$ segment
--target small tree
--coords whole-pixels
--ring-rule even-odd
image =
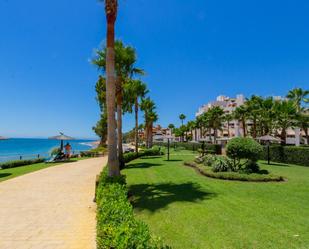
[[[227,145],[227,151],[226,149],[227,156],[233,159],[233,165],[234,169],[238,171],[241,170],[246,169],[254,171],[258,170],[257,164],[256,163],[259,157],[263,150],[262,146],[252,138],[237,137],[230,140]]]

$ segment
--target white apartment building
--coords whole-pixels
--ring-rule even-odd
[[[217,106],[222,108],[226,114],[230,114],[238,107],[244,104],[245,103],[245,99],[244,95],[240,94],[238,94],[235,99],[227,96],[221,95],[216,98],[216,100],[200,107],[197,113],[196,112],[196,117],[197,117],[208,111],[211,108]],[[229,125],[226,121],[223,125],[223,131],[218,131],[218,139],[221,140],[226,140],[230,137],[240,136],[243,134],[243,130],[240,127],[238,120],[233,120],[229,122]],[[193,140],[198,141],[201,139],[209,139],[209,140],[213,138],[213,134],[209,134],[209,133],[203,135],[199,129],[196,133],[196,138],[194,133],[193,135]],[[250,125],[249,123],[246,125]]]
[[[238,107],[244,104],[246,100],[243,94],[239,94],[234,98],[222,95],[218,96],[215,101],[210,102],[206,104],[199,108],[196,114],[196,118],[197,117],[208,111],[212,107],[218,106],[222,108],[226,114],[230,114]],[[226,121],[223,125],[223,130],[218,132],[218,141],[226,142],[229,138],[234,137],[243,136],[243,129],[240,124],[238,120],[233,120],[228,123]],[[287,130],[287,134],[286,143],[291,144],[299,145],[302,140],[306,143],[306,140],[303,133],[298,129],[293,129],[291,128]],[[203,135],[199,129],[192,134],[194,141],[198,141],[202,139],[207,140],[213,140],[213,131],[207,133]],[[249,131],[252,124],[249,120],[246,125]],[[279,100],[283,97],[278,96],[274,96],[274,100]]]

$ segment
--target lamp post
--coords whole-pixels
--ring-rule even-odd
[[[267,150],[267,157],[268,165],[270,165],[270,143],[273,142],[280,142],[280,139],[278,139],[269,135],[264,135],[266,136],[263,136],[256,139],[260,141],[264,141],[266,142]]]
[[[167,161],[171,160],[170,159],[170,139],[172,139],[172,136],[166,136],[167,140]]]
[[[270,141],[268,141],[270,140],[266,141],[267,147],[267,155],[268,165],[270,165]]]

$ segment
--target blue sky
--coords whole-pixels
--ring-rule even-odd
[[[255,93],[263,96],[272,95],[285,95],[288,90],[294,87],[309,88],[309,2],[304,0],[285,1],[267,0],[252,1],[242,0],[220,0],[216,1],[204,0],[120,0],[116,32],[118,38],[135,47],[138,53],[138,66],[146,70],[147,75],[144,79],[149,85],[151,97],[157,102],[160,124],[165,125],[172,123],[179,124],[178,115],[183,112],[191,120],[199,106],[213,99],[219,94],[232,95],[242,93],[247,96]],[[95,98],[94,86],[99,72],[89,63],[95,48],[99,47],[105,36],[105,22],[103,5],[95,0],[60,0],[48,1],[30,0],[26,1],[12,0],[0,0],[0,135],[15,137],[43,137],[53,135],[60,130],[77,137],[95,137],[91,128],[99,116],[99,111]],[[125,131],[133,128],[133,118],[127,115],[124,119]]]

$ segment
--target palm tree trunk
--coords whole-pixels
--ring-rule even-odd
[[[227,121],[228,129],[228,139],[230,136],[230,123],[231,122]]]
[[[280,135],[281,141],[281,145],[286,145],[286,129],[283,128]]]
[[[305,134],[307,142],[307,145],[309,145],[309,138],[308,129],[304,129]]]
[[[148,124],[149,123],[145,122],[144,134],[145,140],[145,144],[146,148],[148,148],[148,144],[149,138],[148,140],[149,132]]]
[[[135,103],[135,149],[137,156],[138,154],[138,139],[139,137],[138,134],[139,136],[138,132],[139,134],[138,129],[138,112],[139,108],[138,103],[138,98],[136,98]]]
[[[117,93],[117,126],[118,134],[117,132],[118,146],[118,155],[119,165],[121,169],[124,168],[123,151],[123,147],[122,142],[123,138],[122,133],[122,95],[121,79],[118,79],[117,86],[118,86]]]
[[[255,118],[253,120],[253,138],[256,138],[257,136],[257,122]]]
[[[217,140],[217,129],[215,127],[214,132],[214,144],[216,144]]]
[[[242,119],[243,132],[243,136],[246,137],[246,123],[245,119]]]
[[[119,163],[117,155],[116,127],[115,112],[115,62],[114,39],[115,41],[114,26],[116,19],[116,13],[112,14],[112,15],[107,13],[107,42],[106,65],[106,83],[107,87],[106,92],[106,99],[108,122],[108,158],[109,176],[119,176],[120,174]]]
[[[152,133],[153,128],[153,124],[151,121],[149,131],[150,132],[149,137],[149,148],[152,148],[153,142],[153,131]]]

